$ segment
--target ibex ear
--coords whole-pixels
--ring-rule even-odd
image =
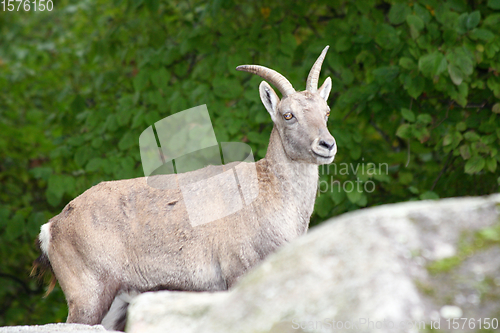
[[[280,100],[278,96],[268,83],[264,81],[262,81],[259,87],[260,96],[263,103],[268,112],[271,116],[271,117],[274,123],[276,119],[276,117],[277,107]]]
[[[322,98],[326,101],[327,101],[331,90],[332,86],[331,78],[329,76],[324,82],[322,86],[319,88],[318,92]]]

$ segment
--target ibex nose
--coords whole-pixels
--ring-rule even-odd
[[[318,145],[327,149],[330,151],[335,147],[335,141],[332,136],[332,138],[331,139],[323,140],[325,139],[320,139],[320,142],[319,140]]]

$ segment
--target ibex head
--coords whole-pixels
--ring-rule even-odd
[[[337,149],[335,140],[328,130],[326,126],[330,111],[326,102],[332,86],[329,76],[318,90],[319,73],[328,48],[327,45],[309,72],[305,91],[297,92],[285,77],[272,69],[256,65],[247,65],[237,66],[237,70],[249,72],[258,75],[267,80],[277,87],[283,95],[281,100],[268,83],[264,81],[259,86],[260,96],[263,103],[270,115],[280,136],[285,151],[289,158],[296,161],[318,164],[327,164],[333,162]]]

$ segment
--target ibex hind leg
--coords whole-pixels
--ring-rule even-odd
[[[100,295],[91,295],[89,291],[86,296],[79,297],[67,296],[68,302],[68,312],[67,323],[78,323],[92,325],[100,324],[112,302],[112,298],[109,302],[106,298],[99,298]]]
[[[66,297],[68,304],[68,314],[67,323],[78,323],[92,325],[100,324],[105,315],[108,311],[116,294],[116,289],[111,289],[109,285],[105,289],[103,285],[100,285],[97,280],[91,279],[84,279],[76,280],[78,285],[74,286],[61,285]]]

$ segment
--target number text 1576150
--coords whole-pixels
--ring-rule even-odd
[[[31,0],[33,1],[27,0],[2,0],[0,3],[0,7],[2,11],[47,11],[53,11],[53,0]]]

